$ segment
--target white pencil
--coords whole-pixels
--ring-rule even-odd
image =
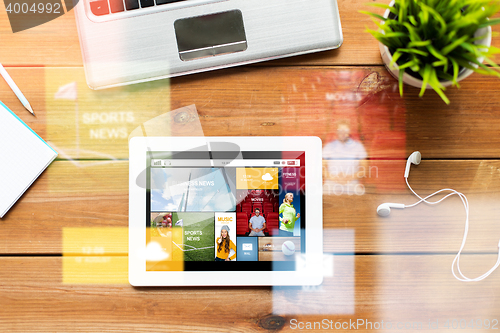
[[[23,105],[27,110],[35,116],[35,114],[31,106],[26,98],[7,72],[1,63],[0,64],[0,73],[10,87]]]

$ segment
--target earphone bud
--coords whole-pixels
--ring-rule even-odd
[[[405,205],[404,204],[392,203],[383,203],[377,207],[377,214],[382,217],[390,216],[391,208],[404,209],[405,207]]]
[[[465,229],[463,239],[459,250],[452,263],[452,275],[458,280],[464,282],[475,282],[483,280],[496,270],[496,268],[500,267],[500,241],[498,244],[499,251],[496,264],[491,269],[482,275],[476,278],[468,278],[461,272],[459,264],[460,260],[460,256],[464,248],[467,237],[469,226],[469,204],[466,196],[462,193],[448,188],[439,190],[425,197],[422,197],[413,190],[408,181],[409,171],[412,164],[418,165],[421,161],[421,153],[415,150],[409,157],[407,161],[404,176],[407,185],[410,190],[419,200],[415,203],[408,205],[393,203],[383,203],[377,207],[377,214],[382,217],[387,217],[390,213],[390,208],[411,208],[423,202],[427,204],[434,205],[439,203],[451,196],[456,195],[459,197],[463,204],[466,212]],[[436,201],[429,201],[428,199],[443,192],[448,193],[438,200]]]
[[[416,151],[412,153],[407,160],[404,176],[406,178],[408,178],[411,164],[419,165],[421,161],[421,153],[418,151]]]
[[[406,208],[404,204],[392,203],[383,203],[377,207],[377,214],[382,217],[386,217],[390,215],[391,209],[389,208],[395,208],[402,209]],[[408,179],[411,164],[415,164],[416,165],[420,164],[421,160],[421,154],[419,151],[415,151],[408,157],[406,165],[404,177]]]

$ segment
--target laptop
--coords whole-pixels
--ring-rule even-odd
[[[129,143],[129,282],[135,286],[253,285],[320,285],[323,277],[321,139],[315,137],[133,137]]]
[[[337,0],[81,0],[75,8],[76,19],[87,81],[91,89],[100,89],[171,77],[308,53],[338,48],[343,42]]]

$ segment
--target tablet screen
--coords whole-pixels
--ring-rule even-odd
[[[168,152],[154,151],[147,152],[146,187],[146,249],[155,252],[156,256],[146,261],[146,271],[294,271],[300,254],[305,252],[305,230],[306,222],[305,199],[305,151],[282,151],[204,152],[196,151]]]

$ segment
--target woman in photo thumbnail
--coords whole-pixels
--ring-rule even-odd
[[[228,261],[236,259],[236,247],[234,243],[230,239],[229,233],[230,229],[226,224],[221,227],[220,237],[216,239],[217,247],[217,255],[214,261]],[[234,253],[230,258],[229,255],[232,249]]]
[[[296,210],[292,204],[294,197],[293,193],[290,192],[286,194],[282,204],[280,205],[279,209],[280,219],[280,225],[279,236],[284,237],[292,237],[296,220],[300,218],[300,213],[296,215]]]

